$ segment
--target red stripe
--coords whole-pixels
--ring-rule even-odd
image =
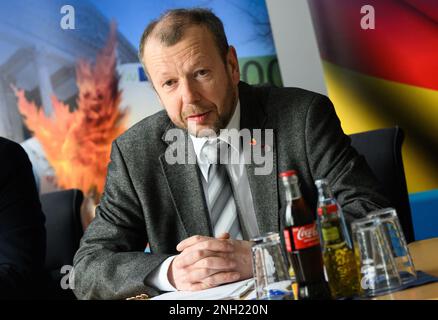
[[[438,1],[413,0],[308,0],[322,58],[338,65],[373,76],[408,84],[438,90]],[[362,30],[360,23],[363,16],[360,11],[363,5],[372,5],[375,10],[375,30]]]

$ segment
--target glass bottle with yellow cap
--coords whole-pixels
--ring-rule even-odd
[[[358,292],[358,278],[355,258],[349,235],[341,209],[333,195],[326,179],[315,180],[315,184],[318,190],[318,206],[317,210],[318,216],[317,221],[321,242],[321,246],[324,264],[332,297],[336,299],[355,296]]]

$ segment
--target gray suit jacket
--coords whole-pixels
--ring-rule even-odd
[[[168,164],[163,157],[169,143],[163,140],[167,130],[175,127],[164,110],[141,121],[113,142],[104,195],[96,211],[96,217],[86,231],[74,259],[75,281],[75,294],[81,299],[118,299],[145,293],[151,296],[159,294],[157,290],[145,285],[145,278],[168,257],[177,253],[176,245],[185,238],[195,235],[212,235],[207,206],[202,187],[201,174],[196,164]],[[274,129],[274,143],[272,147],[275,163],[270,175],[254,175],[255,163],[246,166],[260,232],[280,231],[281,221],[278,212],[284,200],[282,187],[278,180],[278,172],[294,168],[298,171],[303,195],[310,206],[315,207],[317,198],[314,180],[320,178],[328,179],[349,221],[371,210],[389,205],[364,159],[350,145],[350,139],[343,132],[331,102],[327,97],[297,88],[254,87],[240,82],[239,91],[241,107],[241,128],[256,129]],[[193,145],[184,130],[187,154],[193,156]],[[149,242],[151,254],[144,253],[145,244]]]

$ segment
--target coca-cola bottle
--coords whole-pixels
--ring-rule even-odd
[[[301,194],[298,182],[298,177],[295,170],[287,170],[279,175],[284,186],[286,202],[282,209],[281,216],[284,220],[284,235],[286,248],[295,272],[296,280],[298,287],[298,299],[330,299],[331,297],[329,288],[325,280],[321,250],[317,228],[316,221],[312,212],[306,204],[304,199]]]

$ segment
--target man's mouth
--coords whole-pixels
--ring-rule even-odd
[[[210,112],[209,110],[208,112],[192,115],[188,117],[187,118],[188,121],[201,122],[205,121],[207,117]]]

